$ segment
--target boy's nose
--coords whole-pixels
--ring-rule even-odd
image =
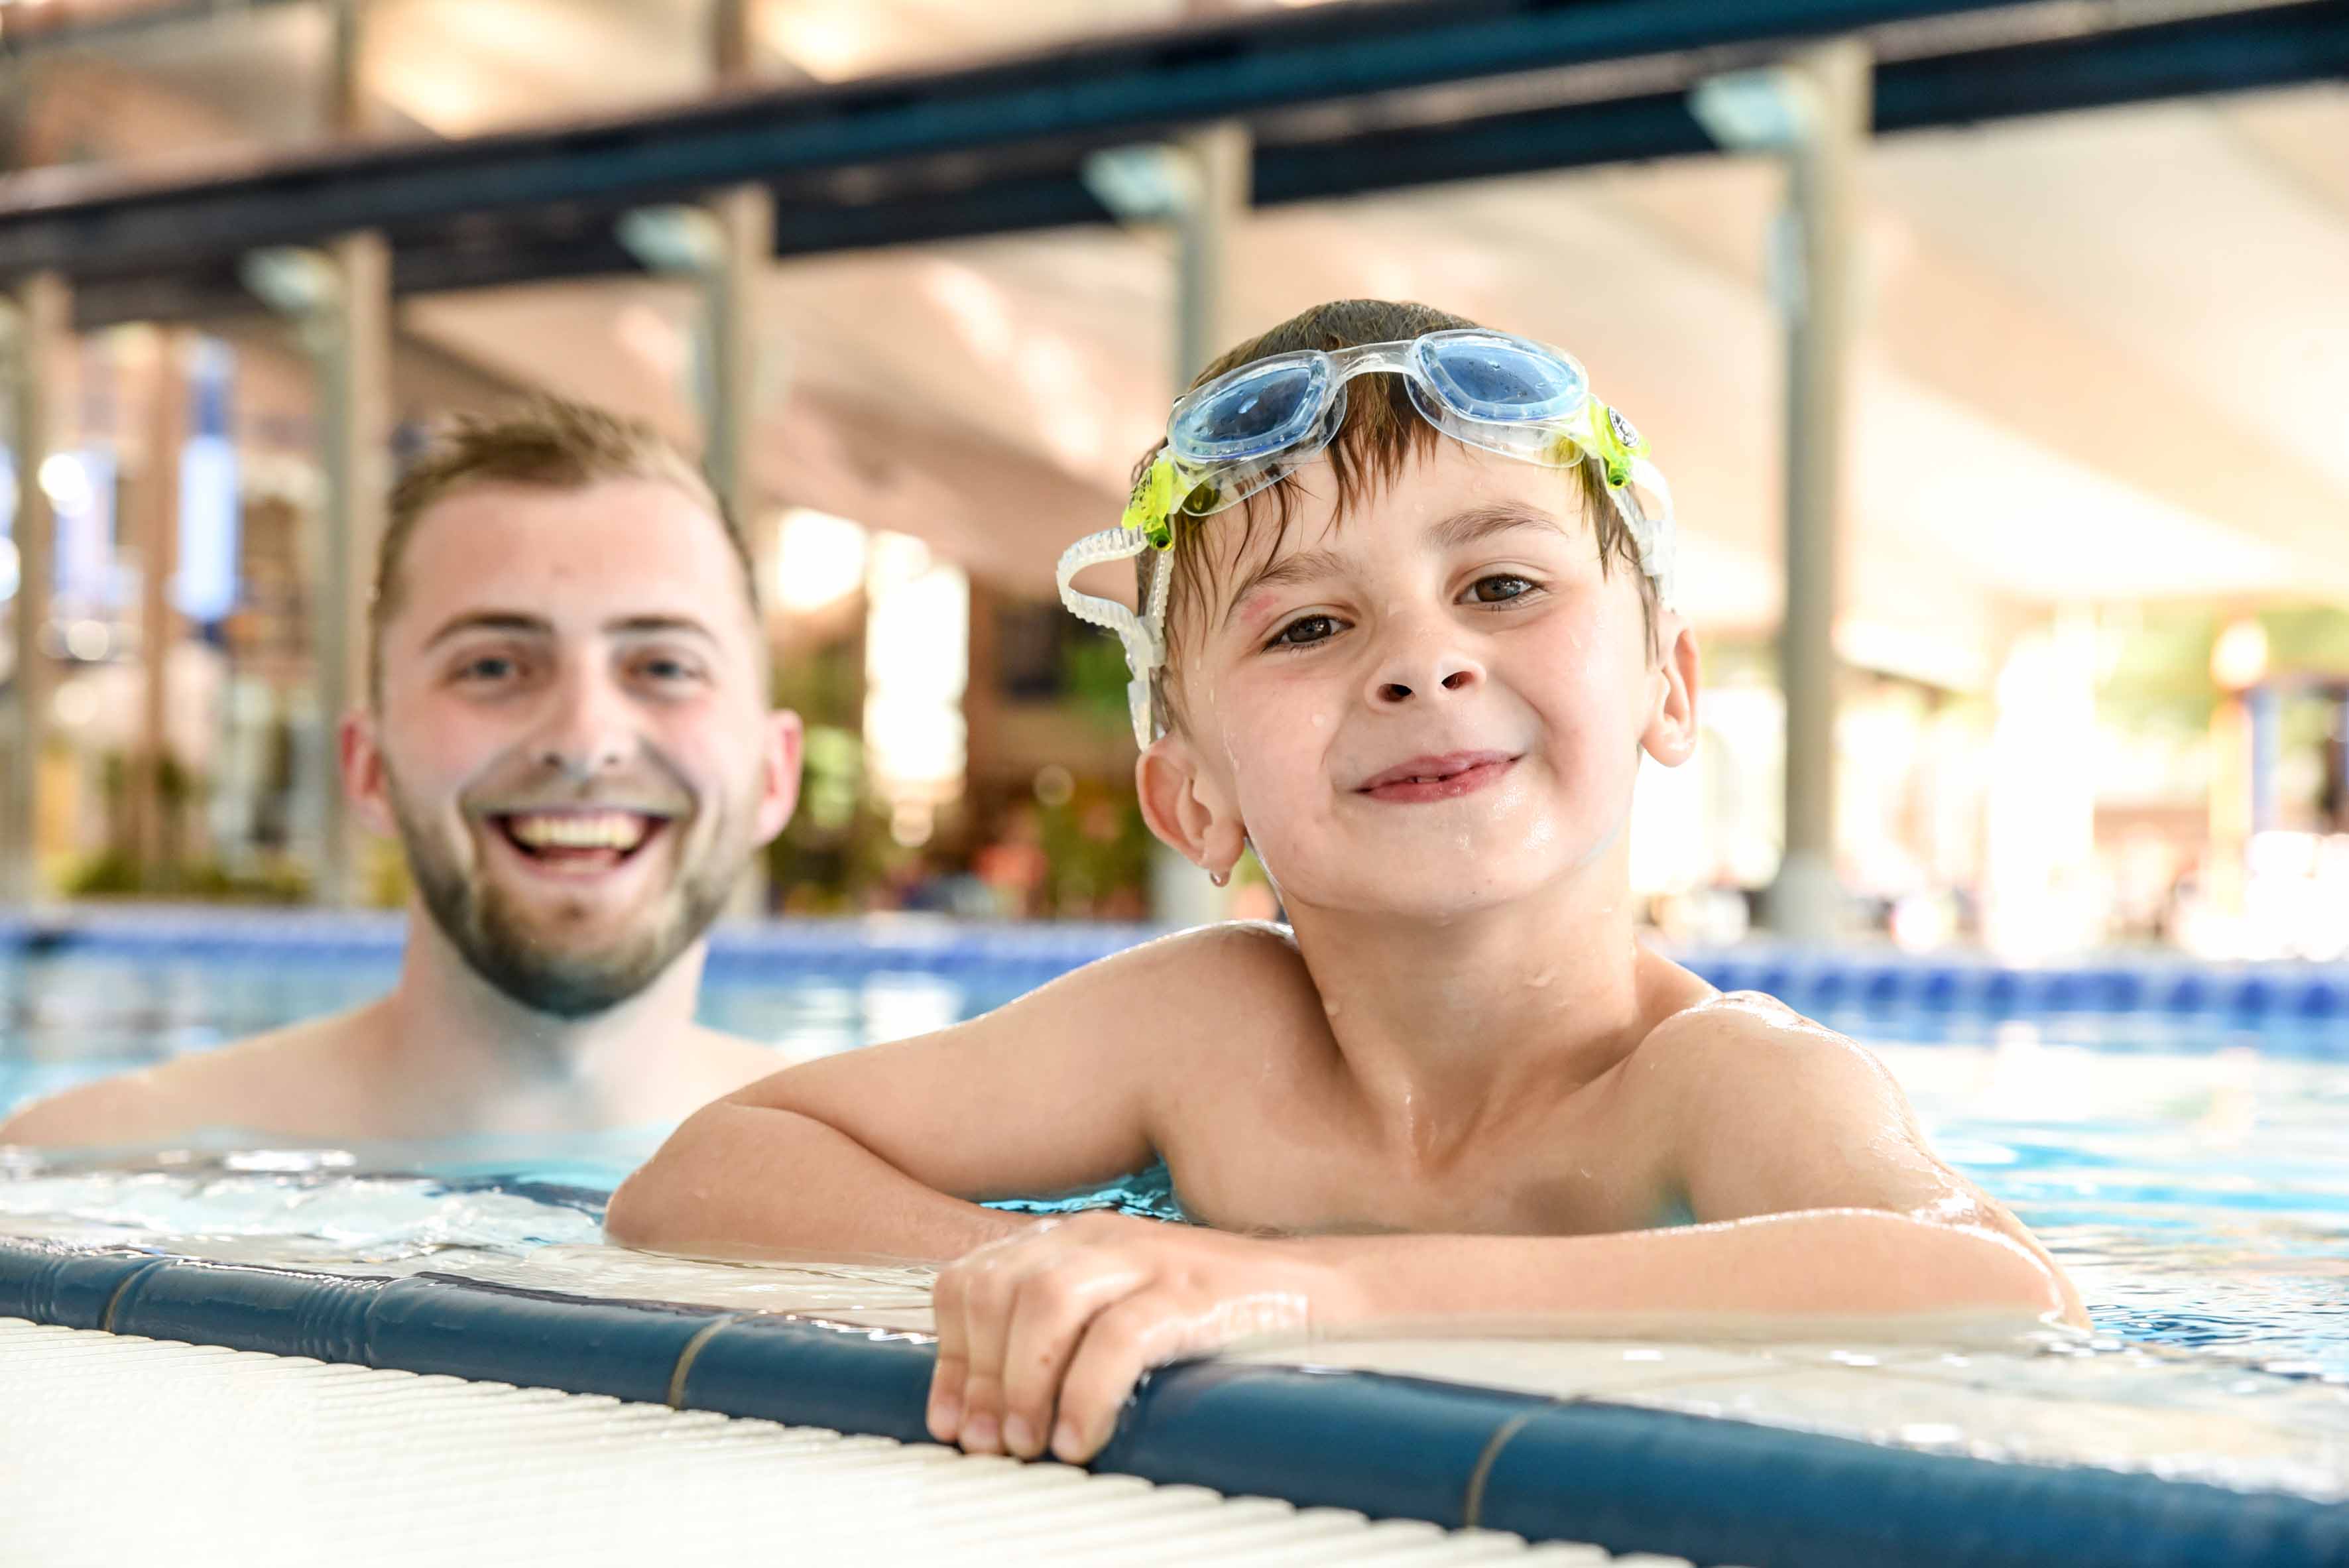
[[[1477,662],[1454,649],[1420,647],[1384,662],[1374,675],[1370,694],[1373,707],[1397,707],[1407,703],[1419,694],[1433,698],[1444,694],[1465,693],[1482,683],[1483,672]]]

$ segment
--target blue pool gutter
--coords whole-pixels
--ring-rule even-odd
[[[2349,1505],[2087,1467],[2003,1463],[1690,1415],[1375,1374],[1206,1362],[1162,1369],[1130,1405],[1094,1470],[1459,1527],[1470,1525],[1749,1568],[2333,1568],[2349,1562]],[[57,1326],[592,1394],[919,1442],[934,1350],[928,1336],[671,1304],[592,1299],[424,1274],[397,1279],[332,1276],[113,1249],[0,1240],[0,1315]]]

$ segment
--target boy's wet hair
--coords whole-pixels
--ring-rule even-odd
[[[667,483],[706,510],[720,529],[737,562],[754,625],[761,620],[751,555],[742,530],[700,469],[650,423],[552,396],[536,396],[489,415],[460,415],[436,429],[425,449],[403,471],[389,496],[386,525],[378,542],[368,613],[368,671],[370,698],[379,699],[382,686],[382,634],[403,598],[401,565],[409,538],[421,518],[442,500],[477,486],[501,484],[556,490],[583,490],[605,480],[637,480]]]
[[[1156,571],[1173,571],[1165,626],[1166,660],[1152,676],[1154,721],[1159,733],[1172,733],[1185,723],[1172,675],[1179,666],[1186,623],[1222,594],[1229,572],[1247,555],[1260,527],[1271,526],[1271,549],[1278,550],[1298,499],[1294,477],[1284,479],[1230,511],[1206,519],[1177,517],[1173,549],[1145,551],[1136,560],[1138,603],[1148,603]],[[1349,382],[1345,414],[1325,452],[1333,478],[1332,521],[1341,522],[1349,510],[1369,500],[1448,438],[1417,411],[1402,377],[1380,373]],[[1475,328],[1484,325],[1417,303],[1355,299],[1319,304],[1226,351],[1203,369],[1191,384],[1194,389],[1240,366],[1279,355],[1312,349],[1330,353],[1371,344],[1412,339],[1431,332]],[[1602,573],[1621,563],[1638,585],[1652,655],[1658,609],[1657,589],[1641,566],[1638,544],[1607,494],[1595,465],[1587,461],[1560,473],[1593,529]],[[1144,453],[1133,470],[1136,483],[1163,449],[1163,442]],[[1212,549],[1200,542],[1212,532]]]

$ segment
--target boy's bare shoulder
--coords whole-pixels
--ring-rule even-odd
[[[1681,1105],[1712,1103],[1760,1094],[1771,1100],[1830,1093],[1899,1094],[1891,1076],[1874,1054],[1845,1035],[1816,1022],[1766,994],[1749,991],[1711,995],[1676,1010],[1654,1025],[1625,1064],[1627,1083],[1641,1093],[1659,1092]]]
[[[1252,1000],[1259,996],[1293,997],[1300,993],[1319,997],[1289,928],[1268,922],[1233,921],[1195,927],[1151,940],[1102,961],[1092,968],[1136,984],[1167,987],[1201,1003]],[[1196,988],[1235,986],[1235,993]]]
[[[1303,1025],[1327,1026],[1322,1001],[1288,927],[1262,922],[1226,922],[1172,934],[1105,959],[1081,972],[1112,986],[1116,1005],[1124,1010],[1146,1009],[1163,1036],[1190,1039],[1206,1047],[1226,1044],[1248,1051],[1257,1050],[1264,1030],[1292,1031]]]
[[[34,1102],[0,1123],[0,1144],[57,1146],[134,1146],[150,1144],[208,1127],[236,1127],[258,1131],[299,1132],[285,1118],[313,1116],[348,1099],[364,1098],[354,1084],[351,1096],[334,1093],[328,1058],[343,1054],[359,1030],[361,1014],[347,1014],[295,1024],[203,1053],[75,1087]]]

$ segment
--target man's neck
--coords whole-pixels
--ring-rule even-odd
[[[425,912],[411,907],[405,956],[398,983],[381,1005],[382,1048],[387,1065],[443,1104],[467,1107],[467,1121],[482,1126],[557,1120],[574,1126],[622,1125],[666,1113],[692,1026],[706,944],[690,944],[645,989],[606,1009],[574,1019],[537,1011],[508,996],[476,973]]]
[[[1659,960],[1640,953],[1624,855],[1619,845],[1526,898],[1442,919],[1308,909],[1291,910],[1299,949],[1324,1004],[1334,1039],[1365,1099],[1382,1118],[1409,1122],[1432,1140],[1468,1131],[1496,1107],[1516,1102],[1537,1081],[1551,1094],[1589,1082],[1620,1062],[1643,1038],[1657,1006]]]

